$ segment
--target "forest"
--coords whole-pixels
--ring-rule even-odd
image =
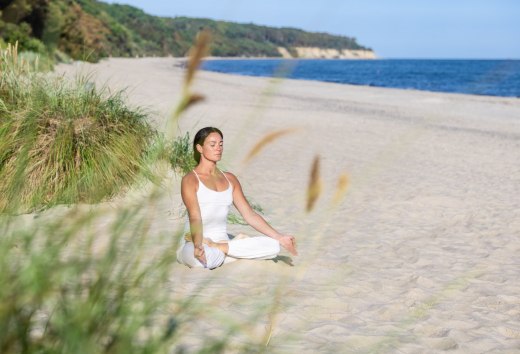
[[[297,56],[294,47],[312,47],[342,49],[371,50],[357,43],[355,38],[324,33],[313,33],[294,28],[278,28],[197,18],[177,17],[173,18],[152,16],[137,8],[129,5],[111,4],[93,0],[0,0],[0,46],[17,42],[20,50],[33,52],[59,60],[65,58],[95,62],[104,57],[167,56],[181,57],[186,55],[198,32],[202,30],[209,30],[213,39],[208,55],[227,57],[243,56],[248,57],[280,57],[278,47],[285,47],[293,56]]]

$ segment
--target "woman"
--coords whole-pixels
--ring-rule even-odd
[[[193,141],[194,158],[198,164],[195,169],[183,177],[181,185],[181,194],[188,213],[188,221],[186,227],[187,235],[181,242],[177,255],[178,261],[190,267],[203,267],[212,269],[222,265],[226,257],[256,259],[271,259],[276,257],[280,250],[280,244],[293,255],[297,255],[295,239],[293,236],[281,234],[269,225],[264,219],[252,209],[245,197],[238,179],[232,173],[220,171],[217,167],[217,162],[221,160],[223,149],[223,134],[219,129],[212,127],[207,127],[198,131]],[[230,239],[227,233],[227,216],[232,202],[246,222],[259,232],[267,236],[239,238]]]

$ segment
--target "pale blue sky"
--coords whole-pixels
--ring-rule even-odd
[[[295,27],[310,31],[318,31],[355,37],[360,44],[373,48],[379,57],[388,58],[503,58],[520,59],[520,0],[340,0],[177,0],[171,1],[149,0],[109,0],[105,2],[129,4],[142,9],[149,14],[170,17],[182,16],[207,18],[244,23],[251,23],[279,27]]]

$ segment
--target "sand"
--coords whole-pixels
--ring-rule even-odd
[[[196,349],[204,337],[219,338],[233,325],[239,329],[231,332],[229,352],[238,351],[241,345],[250,342],[265,346],[268,353],[380,353],[434,353],[444,351],[459,353],[520,353],[520,99],[364,87],[294,80],[280,80],[198,72],[193,90],[205,96],[206,100],[185,112],[178,124],[179,134],[209,125],[223,129],[226,149],[222,167],[235,173],[241,181],[245,194],[264,208],[266,217],[276,229],[297,236],[300,255],[292,258],[286,251],[275,261],[238,261],[209,272],[176,265],[169,286],[174,299],[196,296],[203,314],[182,337],[187,349]],[[65,74],[90,73],[98,85],[105,84],[112,90],[126,88],[128,103],[146,107],[155,126],[163,130],[181,94],[183,75],[179,60],[171,58],[113,59],[96,64],[61,65],[56,70]],[[171,180],[154,213],[152,232],[163,232],[178,229],[183,222],[178,178],[170,174]],[[323,192],[312,212],[305,213],[305,196],[312,159],[320,155]],[[253,145],[268,132],[293,127],[296,131],[271,143],[247,164],[242,161]],[[339,204],[332,204],[338,178],[344,173],[349,177],[348,193]],[[230,231],[256,235],[251,228],[233,225]]]

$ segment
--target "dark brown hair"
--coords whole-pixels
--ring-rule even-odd
[[[212,133],[218,133],[221,137],[223,140],[223,134],[218,128],[212,127],[207,127],[200,129],[196,134],[194,138],[193,145],[193,154],[194,158],[197,163],[197,165],[200,161],[201,156],[196,147],[196,145],[203,145],[206,138]]]

